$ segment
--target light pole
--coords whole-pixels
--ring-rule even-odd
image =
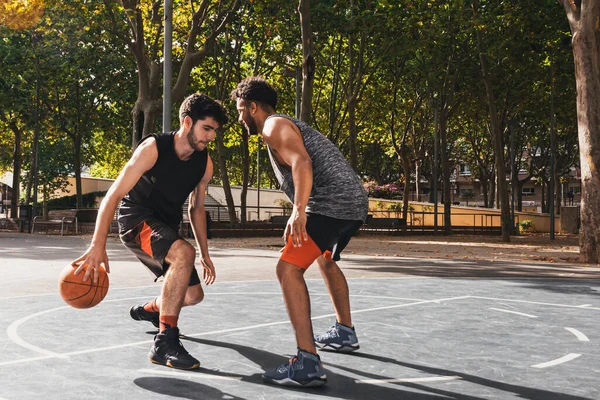
[[[164,46],[163,57],[164,55],[163,74],[163,132],[170,132],[171,128],[171,109],[172,101],[171,97],[172,73],[172,0],[165,0],[164,9],[164,22],[165,26],[164,39]]]
[[[550,239],[555,240],[555,204],[554,204],[556,172],[556,148],[555,142],[556,138],[555,129],[554,95],[553,78],[554,80],[553,66],[551,61],[550,66],[551,82],[550,80],[551,99],[550,110],[551,114],[550,127],[550,179],[549,186],[550,192],[548,200],[548,204],[550,217]]]
[[[258,221],[261,221],[260,214],[260,146],[261,148],[260,136],[257,141],[257,217]]]

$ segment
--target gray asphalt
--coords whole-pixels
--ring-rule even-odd
[[[274,274],[278,251],[254,249],[210,247],[217,269],[218,282],[207,288],[205,302],[183,310],[179,323],[186,348],[203,364],[198,372],[179,371],[151,364],[146,357],[156,330],[150,324],[129,319],[129,306],[145,302],[160,293],[160,283],[154,283],[146,270],[118,241],[111,239],[108,248],[111,261],[111,286],[105,301],[93,308],[81,311],[67,306],[56,292],[59,271],[86,248],[90,238],[0,233],[0,348],[4,351],[0,364],[0,399],[296,399],[600,399],[600,280],[504,277],[394,276],[394,268],[407,263],[429,269],[434,262],[444,263],[448,268],[464,268],[460,261],[410,259],[348,255],[340,265],[363,274],[349,279],[353,317],[362,349],[351,355],[320,352],[328,374],[328,386],[318,389],[289,389],[262,384],[261,373],[286,361],[286,355],[295,353],[294,337]],[[335,320],[329,297],[316,267],[307,273],[315,332],[325,331]],[[386,265],[379,272],[376,265]]]

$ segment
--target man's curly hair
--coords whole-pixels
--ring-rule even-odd
[[[228,121],[227,111],[225,109],[221,104],[204,94],[197,93],[189,96],[182,102],[179,111],[180,122],[182,123],[184,118],[188,115],[192,120],[194,124],[198,120],[204,119],[207,117],[212,117],[221,126],[225,125]]]
[[[241,99],[247,102],[252,101],[259,103],[259,104],[268,106],[275,110],[277,103],[277,93],[273,87],[263,78],[254,76],[243,79],[231,93],[231,99],[234,100]]]

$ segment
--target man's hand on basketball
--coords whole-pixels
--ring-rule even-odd
[[[92,278],[94,283],[97,283],[99,275],[98,269],[102,263],[109,274],[110,270],[106,249],[104,247],[91,245],[88,249],[82,256],[72,262],[71,265],[77,268],[74,274],[79,275],[82,271],[86,271],[83,277],[85,283],[93,272]]]
[[[202,258],[201,259],[201,263],[203,267],[203,278],[206,285],[209,285],[215,282],[216,276],[215,268],[210,257],[204,257]]]
[[[302,247],[302,241],[308,241],[308,236],[306,230],[306,225],[307,219],[305,210],[294,206],[294,209],[287,223],[283,238],[286,242],[289,234],[292,236],[292,243],[294,247]]]

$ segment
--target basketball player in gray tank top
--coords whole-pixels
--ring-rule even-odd
[[[282,114],[276,114],[277,94],[271,85],[260,77],[250,77],[243,80],[231,94],[239,114],[239,121],[250,134],[261,134],[267,146],[272,166],[282,189],[293,203],[293,211],[288,221],[283,235],[286,243],[276,268],[290,320],[295,330],[298,352],[289,362],[264,373],[263,378],[266,382],[283,385],[318,386],[325,384],[327,379],[316,348],[340,352],[352,352],[359,348],[358,340],[352,323],[347,282],[343,273],[336,263],[342,251],[367,217],[368,199],[360,180],[337,147],[320,133],[303,122]],[[337,321],[325,334],[314,337],[310,316],[310,301],[303,273],[316,260],[327,286],[336,311]]]

